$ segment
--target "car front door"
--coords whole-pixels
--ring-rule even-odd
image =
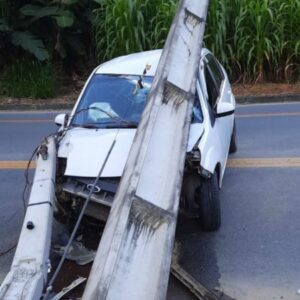
[[[220,186],[222,180],[228,155],[232,131],[233,130],[234,118],[235,100],[232,94],[230,84],[226,73],[224,69],[211,53],[207,53],[201,60],[199,79],[203,96],[205,99],[210,121],[209,128],[209,135],[206,142],[206,151],[212,153],[210,159],[210,160],[220,164]]]

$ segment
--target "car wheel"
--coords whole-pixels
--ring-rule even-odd
[[[230,143],[229,154],[235,153],[237,150],[236,134],[236,124],[234,120],[233,132],[232,130],[231,140]]]
[[[196,199],[199,205],[199,218],[200,224],[203,229],[207,231],[214,231],[218,230],[221,224],[221,217],[220,204],[219,191],[218,180],[216,172],[208,179],[203,179],[202,184],[197,188],[196,193]]]
[[[181,207],[186,215],[190,217],[198,217],[199,213],[199,208],[198,203],[194,200],[196,200],[196,191],[199,186],[201,183],[201,178],[199,174],[185,174],[184,179],[183,177],[182,194],[182,198]]]

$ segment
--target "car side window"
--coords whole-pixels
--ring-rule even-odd
[[[211,108],[214,109],[215,106],[218,98],[219,96],[219,90],[218,90],[211,72],[207,64],[205,67],[205,73],[204,71],[205,77],[206,85],[208,97],[208,102]]]
[[[193,108],[192,120],[191,123],[193,124],[198,123],[202,123],[203,121],[203,116],[200,104],[200,101],[198,91],[196,90],[194,103]]]
[[[219,64],[215,58],[210,54],[209,53],[206,57],[207,63],[211,71],[213,77],[214,77],[217,88],[219,90],[221,89],[222,83],[223,82],[225,78],[222,70]]]
[[[208,96],[208,101],[212,109],[214,110],[221,92],[222,83],[224,80],[224,75],[218,63],[214,57],[210,54],[207,54],[205,58],[206,61],[204,69],[204,73],[206,84]]]

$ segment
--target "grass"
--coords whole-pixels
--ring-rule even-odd
[[[212,51],[228,71],[231,81],[245,83],[268,82],[294,82],[300,80],[300,0],[211,0],[210,5],[204,42],[206,47]],[[94,21],[93,26],[97,56],[100,62],[125,54],[153,49],[162,48],[164,44],[178,4],[179,0],[100,0],[98,7],[93,12]],[[55,96],[55,78],[53,68],[50,63],[44,64],[35,61],[21,60],[5,67],[0,77],[0,95],[15,97],[50,98]],[[7,1],[0,1],[0,16],[7,14]]]
[[[300,60],[300,0],[226,0],[222,1],[212,0],[209,13],[208,20],[207,35],[205,40],[207,47],[212,48],[220,60],[230,72],[232,79],[247,82],[280,81],[300,80],[300,74],[299,68]]]
[[[103,0],[100,5],[99,9],[94,11],[95,19],[95,25],[94,27],[98,60],[101,61],[129,53],[159,48],[163,47],[167,35],[174,15],[176,11],[177,4],[177,0]]]
[[[230,74],[231,80],[240,82],[289,81],[300,80],[300,0],[211,0],[207,24],[205,40],[205,46],[211,49]],[[168,32],[179,0],[102,0],[98,9],[94,11],[95,19],[94,27],[98,57],[99,61],[134,52],[163,47]]]
[[[6,66],[3,72],[2,78],[0,80],[0,95],[18,98],[28,97],[33,98],[40,98],[45,99],[54,97],[56,88],[55,83],[55,78],[53,68],[51,64],[43,64],[39,62],[35,61],[20,60],[11,65]]]

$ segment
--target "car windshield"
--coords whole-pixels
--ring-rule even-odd
[[[154,77],[147,76],[140,80],[140,76],[124,75],[113,75],[95,74],[91,79],[85,91],[77,108],[73,119],[71,125],[76,126],[80,126],[90,128],[110,128],[133,127],[137,127],[146,103],[148,94]],[[199,122],[202,118],[201,107],[197,105],[197,107],[193,109],[194,113],[193,120]]]

